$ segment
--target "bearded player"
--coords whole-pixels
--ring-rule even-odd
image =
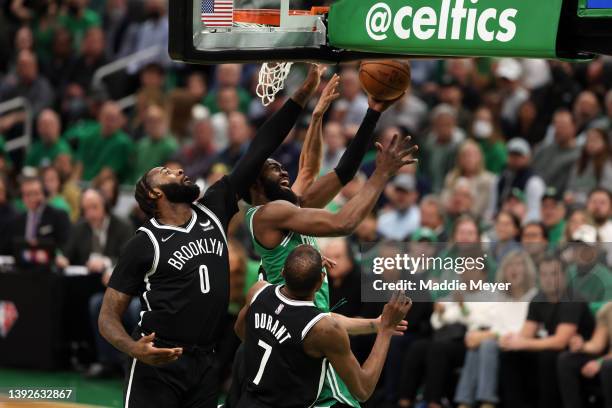
[[[343,155],[338,165],[333,171],[317,180],[300,197],[290,188],[288,174],[279,163],[273,160],[267,160],[250,192],[250,203],[254,206],[246,212],[246,224],[250,232],[255,249],[261,257],[265,280],[273,284],[281,284],[285,281],[281,274],[283,265],[289,253],[300,244],[317,245],[313,237],[349,235],[373,208],[387,181],[397,170],[388,171],[383,161],[361,192],[351,200],[336,214],[318,209],[324,206],[353,178],[370,143],[372,135],[380,114],[394,102],[379,102],[370,97],[368,111],[355,137]],[[331,376],[326,376],[326,384],[316,404],[317,407],[329,407],[338,402],[355,407],[360,405],[330,366]],[[363,319],[348,319],[336,314],[337,322],[351,334],[374,333],[379,321],[370,321]],[[417,150],[417,146],[408,149],[407,143],[409,138],[401,140],[395,135],[391,149],[402,154],[402,166],[417,161],[409,157]],[[315,295],[315,303],[322,312],[330,311],[327,277]],[[381,151],[381,144],[376,146]]]
[[[99,331],[113,346],[133,358],[128,371],[125,386],[125,407],[216,407],[218,390],[214,349],[229,302],[229,270],[227,236],[228,223],[238,210],[238,200],[247,195],[261,167],[290,131],[309,99],[318,87],[323,68],[312,66],[304,83],[276,114],[259,129],[247,152],[230,174],[211,186],[199,200],[199,188],[180,171],[158,166],[146,173],[137,184],[135,196],[140,208],[151,217],[127,244],[110,279],[99,318]],[[139,324],[131,336],[123,329],[122,318],[132,296],[140,296],[143,307]]]

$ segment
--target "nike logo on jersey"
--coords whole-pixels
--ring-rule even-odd
[[[207,231],[212,229],[215,228],[211,225],[211,221],[209,218],[206,222],[200,223],[199,224],[203,229],[203,231]]]
[[[164,243],[174,236],[176,234],[174,233],[169,236],[167,237],[162,237],[161,241]]]

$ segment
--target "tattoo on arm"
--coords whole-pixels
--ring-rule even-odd
[[[131,355],[132,346],[135,342],[126,331],[122,322],[122,318],[131,300],[131,297],[109,287],[105,294],[98,322],[100,334],[110,343],[116,348],[126,354]]]

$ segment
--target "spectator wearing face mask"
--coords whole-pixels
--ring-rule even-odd
[[[507,149],[496,125],[491,111],[488,107],[482,106],[475,111],[471,129],[471,134],[478,144],[483,153],[485,168],[489,171],[495,174],[500,174],[505,167],[507,162]]]

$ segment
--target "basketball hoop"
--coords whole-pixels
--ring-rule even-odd
[[[256,89],[257,95],[261,98],[263,106],[268,106],[274,101],[276,96],[284,87],[286,79],[293,63],[289,62],[272,62],[270,63],[263,63],[259,73],[259,82]]]

